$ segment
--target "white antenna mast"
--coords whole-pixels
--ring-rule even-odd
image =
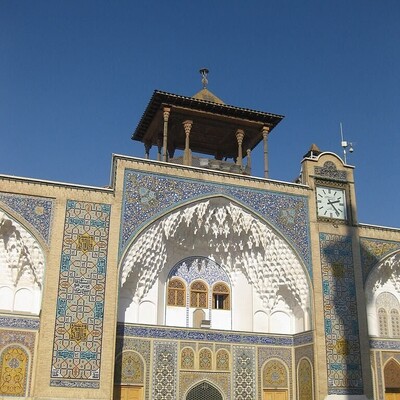
[[[344,140],[342,123],[340,121],[340,127],[341,141],[341,145],[343,149],[344,163],[347,164],[346,150],[348,146],[349,148],[349,152],[351,153],[354,151],[352,143],[345,140]]]

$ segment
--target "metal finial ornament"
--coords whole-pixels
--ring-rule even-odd
[[[208,83],[207,74],[208,76],[209,70],[207,68],[203,68],[199,71],[202,77],[202,81],[203,89],[205,89],[207,87]]]

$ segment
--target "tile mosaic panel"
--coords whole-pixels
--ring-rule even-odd
[[[251,334],[225,331],[210,331],[190,329],[175,329],[170,327],[148,326],[136,326],[132,324],[126,324],[118,323],[117,334],[121,336],[147,338],[174,339],[181,340],[187,340],[203,342],[203,341],[212,342],[219,342],[245,344],[257,345],[280,346],[293,346],[295,336],[287,335],[277,335],[259,334],[255,333]],[[310,342],[312,342],[312,336],[309,337]]]
[[[369,274],[375,265],[387,255],[397,250],[400,250],[400,242],[380,240],[374,239],[364,238],[360,238],[361,255],[361,259],[363,278],[365,284]]]
[[[323,299],[325,326],[325,334],[327,358],[328,394],[347,395],[354,395],[363,394],[363,382],[361,362],[355,281],[353,267],[352,242],[350,237],[330,234],[320,233],[320,245],[322,269]]]
[[[12,317],[6,316],[0,316],[0,327],[6,328],[23,329],[33,330],[37,330],[39,329],[40,323],[39,319],[29,318]]]
[[[313,399],[313,379],[312,368],[310,362],[306,359],[302,359],[299,364],[298,369],[298,386],[299,400],[309,400]]]
[[[29,356],[27,352],[20,345],[12,345],[3,350],[0,354],[0,395],[9,396],[19,396],[21,397],[26,395],[28,374]]]
[[[36,197],[12,194],[1,192],[0,195],[0,208],[2,207],[1,203],[5,204],[7,207],[21,216],[41,234],[46,243],[50,243],[50,235],[54,204],[54,200],[48,198]]]
[[[103,317],[106,277],[107,255],[111,205],[68,200],[67,204],[60,269],[53,351],[51,378],[51,386],[91,388],[99,388],[102,342]]]
[[[176,391],[177,385],[177,367],[178,357],[177,355],[178,347],[176,343],[166,342],[154,342],[153,367],[153,388],[152,399],[157,400],[174,400],[178,397]]]
[[[229,373],[202,372],[192,372],[181,371],[179,375],[180,379],[179,384],[179,399],[184,400],[189,389],[201,382],[209,382],[219,389],[224,395],[224,399],[231,400],[231,377]]]
[[[146,370],[145,379],[145,392],[146,390],[145,398],[148,399],[150,398],[150,358],[151,360],[150,340],[126,337],[122,337],[118,336],[116,343],[116,370],[121,367],[118,356],[120,354],[124,351],[134,351],[138,353],[143,357],[145,364],[145,372]],[[116,385],[120,382],[115,381]],[[114,375],[117,376],[117,374]]]
[[[377,396],[378,394],[378,399],[376,400],[384,400],[384,385],[383,378],[382,363],[381,352],[376,352],[376,365],[377,369],[378,387],[378,391]]]
[[[242,187],[202,182],[188,179],[178,179],[156,174],[149,174],[127,169],[125,173],[120,248],[120,254],[138,229],[151,220],[158,217],[162,214],[173,209],[182,204],[206,197],[222,195],[235,200],[262,217],[283,234],[292,244],[302,258],[311,276],[311,267],[309,229],[307,222],[309,220],[307,198],[303,196],[288,195],[283,193],[254,190]]]
[[[292,376],[292,350],[289,348],[279,348],[259,347],[257,350],[257,356],[258,364],[257,368],[258,374],[258,381],[259,399],[262,400],[262,373],[264,364],[270,359],[274,359],[273,358],[282,360],[288,369],[289,371],[289,375]],[[292,382],[293,381],[289,380],[289,391],[290,397],[292,394]]]
[[[400,339],[391,339],[393,340],[387,339],[388,340],[382,339],[370,339],[370,348],[372,349],[393,350],[400,350]]]
[[[22,387],[16,380],[16,385],[9,386],[8,383],[0,389],[0,395],[8,395],[17,396],[23,391],[24,395],[29,395],[33,366],[32,360],[34,355],[35,342],[36,338],[36,332],[26,331],[0,329],[0,372],[0,379],[4,378],[4,372],[8,377],[7,379],[23,378],[23,383]],[[20,357],[6,359],[2,356],[10,349],[16,349],[16,354]]]
[[[233,382],[234,380],[233,388],[234,398],[237,400],[254,400],[256,397],[256,367],[255,362],[256,356],[254,347],[248,347],[236,346],[233,350]]]

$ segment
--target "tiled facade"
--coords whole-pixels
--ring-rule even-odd
[[[161,162],[114,155],[111,187],[93,188],[0,176],[0,273],[19,284],[16,290],[0,285],[2,297],[12,292],[13,304],[0,310],[0,398],[111,400],[118,390],[136,389],[143,399],[168,400],[198,398],[203,391],[213,398],[249,400],[263,400],[269,392],[284,393],[287,400],[384,399],[387,384],[396,385],[396,369],[400,362],[400,337],[379,331],[380,327],[397,323],[396,301],[389,302],[387,313],[378,318],[377,299],[381,294],[400,298],[400,230],[362,225],[357,222],[353,170],[330,152],[303,160],[301,183],[288,183]],[[192,327],[187,306],[183,325],[166,326],[165,286],[174,277],[187,284],[199,279],[210,287],[217,283],[226,283],[230,297],[228,325],[247,318],[249,329],[216,329],[206,317],[201,328]],[[347,220],[332,220],[318,215],[317,185],[339,188],[348,198]],[[18,299],[24,300],[28,284],[35,288],[41,307],[38,313],[18,308]],[[292,311],[294,316],[286,325],[292,332],[277,333],[272,322],[275,311],[281,317]],[[127,321],[118,313],[123,294],[135,299],[126,306],[139,322]],[[250,310],[259,307],[257,330],[255,316],[235,313],[234,307]],[[251,286],[253,297],[241,297],[244,279]],[[209,291],[207,313],[219,311]],[[39,269],[32,260],[44,260]],[[190,293],[186,292],[186,304],[190,304]],[[149,317],[154,318],[154,323],[142,322]]]

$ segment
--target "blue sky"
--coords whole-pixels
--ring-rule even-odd
[[[0,0],[0,133],[1,143],[0,174],[4,174],[99,186],[109,184],[111,153],[143,157],[143,147],[130,139],[154,89],[190,96],[201,89],[199,67],[209,67],[209,89],[228,104],[285,115],[284,119],[270,136],[270,175],[272,179],[293,181],[299,173],[301,159],[313,142],[322,149],[341,154],[339,124],[343,123],[345,137],[354,143],[355,151],[347,161],[354,166],[359,220],[364,223],[400,227],[400,189],[398,176],[400,171],[400,2],[396,0],[308,1],[209,1],[195,2],[173,1],[30,1]],[[254,173],[262,176],[261,157]]]

